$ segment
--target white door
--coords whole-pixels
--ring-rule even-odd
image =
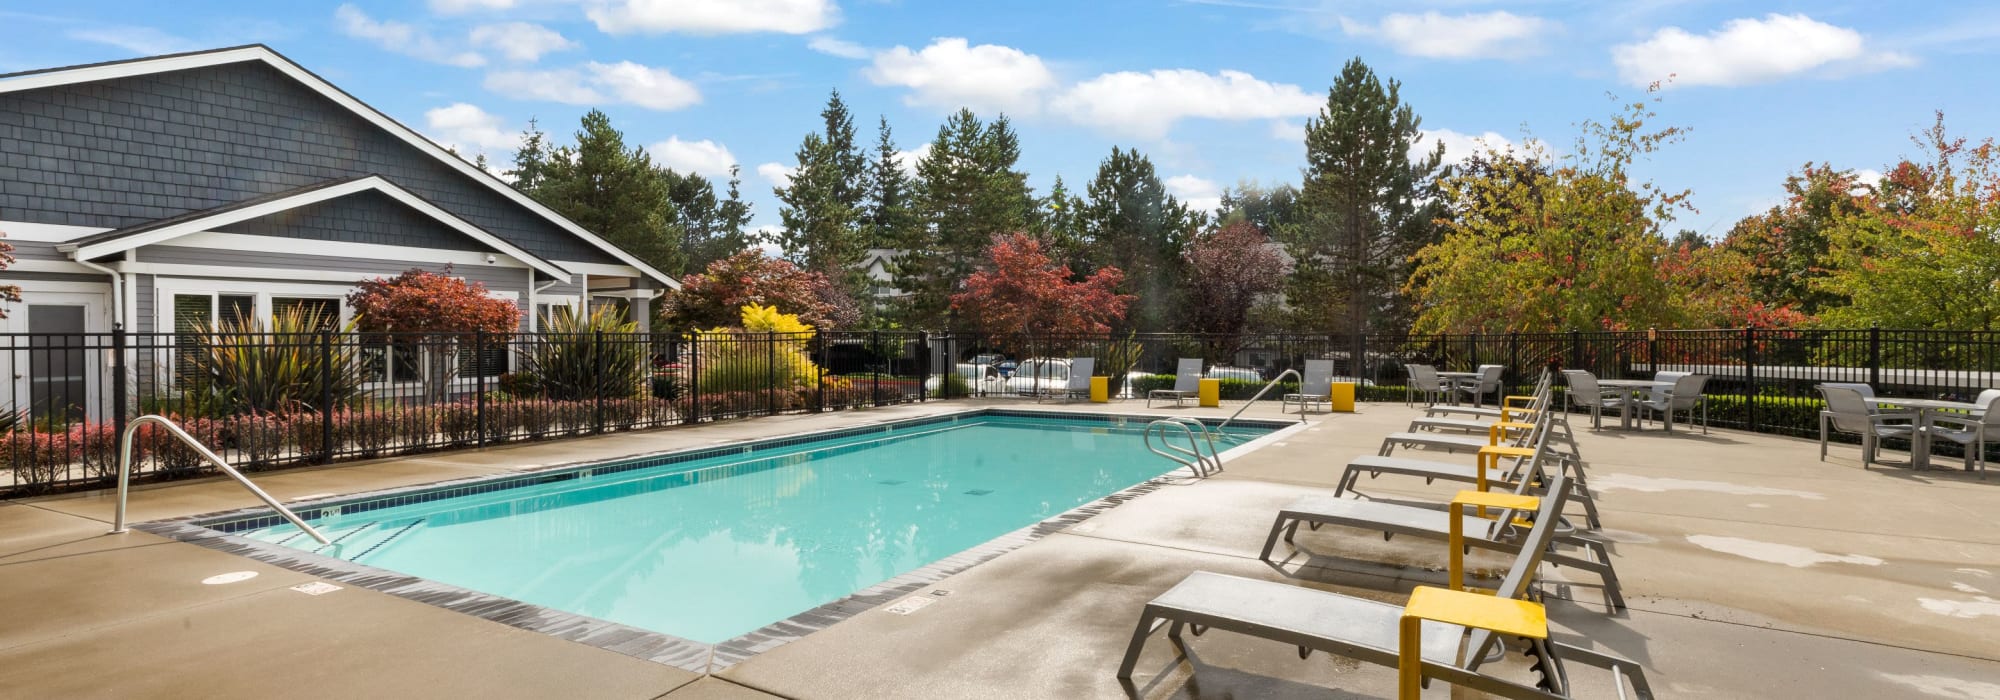
[[[105,295],[79,292],[38,291],[30,287],[23,292],[23,301],[7,305],[8,318],[0,320],[0,333],[8,333],[0,363],[0,375],[9,378],[7,396],[0,396],[0,410],[22,410],[37,418],[47,417],[70,421],[87,418],[102,419],[102,407],[107,404],[110,337],[98,334],[109,333],[105,310]]]

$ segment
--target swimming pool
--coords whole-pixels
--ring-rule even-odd
[[[986,411],[596,464],[424,491],[302,507],[300,512],[335,543],[324,547],[271,515],[203,524],[238,536],[709,644],[737,637],[1172,471],[1173,464],[1145,450],[1140,439],[1146,419]],[[1228,429],[1237,442],[1271,432],[1278,425],[1252,423]]]

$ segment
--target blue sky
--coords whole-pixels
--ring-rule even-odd
[[[21,3],[0,1],[0,72],[257,42],[266,43],[396,118],[445,143],[504,162],[530,117],[565,139],[582,111],[601,107],[629,137],[672,166],[714,174],[737,161],[760,226],[778,222],[770,189],[833,87],[842,90],[870,143],[876,114],[887,115],[904,150],[928,142],[946,113],[965,103],[988,116],[1006,111],[1022,133],[1023,166],[1040,192],[1059,174],[1078,190],[1114,144],[1149,153],[1178,193],[1200,203],[1237,181],[1297,182],[1304,155],[1298,132],[1344,61],[1359,55],[1383,75],[1403,81],[1403,96],[1456,158],[1478,137],[1519,143],[1527,132],[1565,147],[1577,121],[1611,113],[1609,94],[1636,99],[1649,81],[1677,74],[1660,107],[1661,120],[1693,131],[1643,169],[1664,187],[1692,189],[1699,212],[1675,224],[1719,236],[1735,219],[1776,202],[1784,176],[1809,160],[1874,171],[1915,150],[1907,138],[1942,109],[1955,133],[1981,138],[1999,132],[2000,75],[1989,69],[2000,34],[2000,9],[1967,2],[1571,2],[1204,0],[973,3],[865,0],[467,0],[307,2]]]

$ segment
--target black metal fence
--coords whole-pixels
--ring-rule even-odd
[[[1645,378],[1665,369],[1707,374],[1711,421],[1718,426],[1792,435],[1814,435],[1821,403],[1813,387],[1825,381],[1867,382],[1885,396],[1969,399],[1984,389],[2000,387],[2000,333],[1949,331],[1720,329],[1489,335],[1131,334],[1086,336],[878,331],[815,333],[405,335],[137,334],[0,335],[0,376],[13,378],[0,394],[0,495],[104,484],[116,473],[117,437],[132,417],[157,413],[174,419],[234,464],[253,469],[615,432],[738,417],[831,410],[943,399],[1041,396],[1087,385],[1069,378],[1074,358],[1092,358],[1092,375],[1106,377],[1113,398],[1143,398],[1147,389],[1172,387],[1177,360],[1201,357],[1208,377],[1221,379],[1224,401],[1249,400],[1272,379],[1313,359],[1333,360],[1336,375],[1356,380],[1362,400],[1402,401],[1408,362],[1461,371],[1499,363],[1508,384],[1522,390],[1542,369],[1583,368],[1606,378]],[[144,427],[136,440],[135,473],[164,479],[207,472],[194,452]],[[1289,378],[1262,396],[1269,401],[1297,388]]]

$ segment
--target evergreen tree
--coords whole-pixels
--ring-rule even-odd
[[[854,121],[838,90],[833,90],[821,115],[825,124],[823,137],[831,151],[831,159],[840,176],[834,187],[835,199],[853,211],[862,211],[868,191],[869,167],[868,160],[857,143]]]
[[[1215,215],[1216,223],[1220,226],[1239,221],[1245,221],[1255,225],[1268,236],[1276,236],[1282,228],[1293,223],[1296,214],[1297,188],[1287,183],[1265,188],[1253,183],[1240,183],[1235,189],[1225,189],[1220,198],[1220,205]]]
[[[896,286],[907,294],[901,316],[905,326],[938,328],[950,325],[950,298],[979,263],[983,252],[997,234],[1021,231],[1026,227],[1031,199],[1023,174],[1013,169],[1019,154],[1018,139],[1003,116],[986,126],[970,110],[960,109],[941,126],[928,154],[917,165],[919,223],[897,247],[903,251],[895,263]]]
[[[796,154],[798,165],[786,187],[773,189],[781,204],[782,227],[773,240],[789,260],[804,269],[820,273],[837,282],[849,282],[866,251],[858,223],[860,213],[841,200],[845,175],[838,150],[819,133],[808,133]]]
[[[1374,326],[1400,325],[1407,305],[1395,294],[1408,273],[1408,257],[1435,237],[1434,181],[1441,166],[1443,147],[1412,159],[1412,148],[1421,136],[1420,120],[1399,97],[1400,83],[1391,79],[1386,85],[1358,58],[1349,61],[1329,91],[1326,106],[1306,126],[1307,165],[1292,222],[1280,226],[1280,235],[1299,267],[1287,296],[1306,327],[1323,331],[1343,331],[1353,334],[1352,357],[1361,358],[1362,336]]]
[[[1109,157],[1104,160],[1087,191],[1089,200],[1080,216],[1092,269],[1115,267],[1126,272],[1122,291],[1138,297],[1128,321],[1140,330],[1163,331],[1176,317],[1174,310],[1184,244],[1203,221],[1203,216],[1190,210],[1169,194],[1149,159],[1137,151],[1115,147]]]
[[[602,112],[594,109],[583,117],[573,145],[556,149],[540,162],[539,182],[532,192],[539,200],[567,218],[663,272],[683,271],[682,234],[676,227],[664,183],[643,148],[627,148],[622,135]],[[517,172],[522,162],[517,154]]]
[[[726,198],[718,198],[711,182],[696,173],[681,174],[669,169],[660,169],[659,174],[664,183],[677,225],[683,233],[682,247],[685,267],[677,274],[687,275],[701,272],[714,262],[732,255],[750,246],[750,238],[745,230],[751,218],[750,205],[740,199],[738,167],[732,165]]]
[[[527,128],[523,131],[520,144],[514,155],[514,168],[504,173],[512,179],[515,188],[532,196],[536,195],[545,180],[548,151],[546,136],[539,128],[538,120],[531,118]]]
[[[1051,258],[1075,272],[1089,269],[1091,265],[1081,215],[1087,205],[1085,200],[1069,192],[1062,178],[1058,174],[1048,196],[1038,199],[1032,213],[1034,220],[1030,227]]]
[[[898,158],[898,152],[889,123],[884,116],[879,122],[875,161],[870,166],[866,196],[864,202],[868,248],[893,248],[901,241],[906,241],[917,224],[913,198],[913,184]]]

